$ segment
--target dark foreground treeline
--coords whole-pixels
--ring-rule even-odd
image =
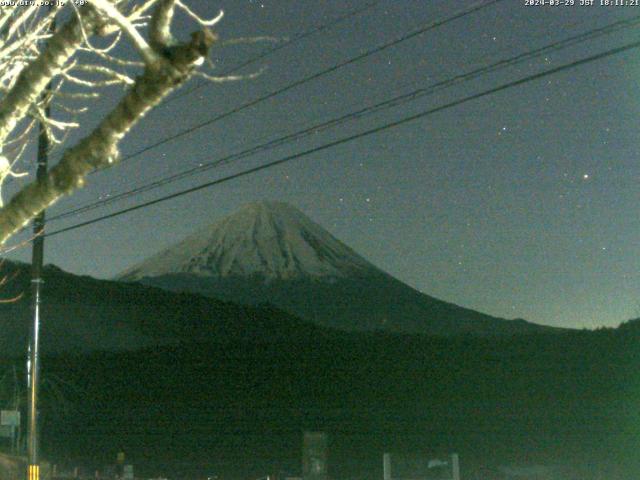
[[[302,430],[321,429],[330,433],[330,467],[333,478],[382,478],[382,452],[459,452],[464,478],[493,478],[495,465],[540,464],[560,466],[569,479],[640,479],[640,324],[631,322],[615,330],[579,331],[553,335],[493,339],[441,339],[383,334],[350,334],[273,324],[267,328],[286,329],[266,343],[250,338],[217,339],[133,352],[43,358],[43,452],[56,461],[105,464],[122,447],[141,474],[163,474],[175,479],[180,474],[216,474],[226,478],[256,478],[271,471],[299,472]]]

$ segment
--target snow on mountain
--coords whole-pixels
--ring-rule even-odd
[[[490,335],[528,333],[547,329],[524,321],[511,321],[490,316],[431,297],[410,287],[374,266],[296,209],[284,203],[260,202],[244,206],[239,211],[200,231],[121,274],[119,280],[141,283],[173,291],[196,293],[218,299],[249,305],[268,303],[309,322],[342,330],[367,331],[382,329],[396,332],[441,335],[471,334]]]
[[[218,222],[186,238],[177,244],[155,255],[138,265],[122,273],[119,278],[128,281],[171,274],[187,274],[205,277],[240,277],[261,276],[267,281],[303,278],[335,278],[346,277],[353,274],[377,269],[298,210],[288,204],[279,202],[261,202],[249,204]]]

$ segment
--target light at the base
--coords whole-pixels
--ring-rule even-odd
[[[29,465],[28,470],[28,480],[40,480],[40,472],[39,465]]]

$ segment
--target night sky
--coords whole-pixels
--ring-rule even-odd
[[[639,202],[640,198],[639,115],[640,48],[478,99],[414,122],[203,191],[47,239],[45,260],[71,272],[108,278],[201,227],[219,219],[248,202],[267,199],[290,202],[379,267],[427,294],[490,314],[553,325],[579,327],[613,326],[640,314]],[[525,0],[506,0],[353,64],[90,177],[85,189],[51,208],[50,216],[223,156],[394,96],[622,19],[640,15],[640,7],[605,6],[525,6]],[[242,70],[246,74],[267,67],[260,78],[199,88],[153,111],[122,144],[123,155],[319,71],[478,2],[454,1],[385,0],[349,20],[295,43]],[[50,231],[316,146],[522,77],[637,40],[637,26],[513,67],[281,147],[94,211],[50,224]],[[212,17],[221,7],[226,14],[217,31],[223,39],[262,35],[288,39],[367,4],[365,0],[270,0],[232,1],[190,0],[194,10]],[[216,74],[275,46],[271,42],[215,49]],[[85,118],[85,130],[92,127],[122,93],[121,89],[107,90]],[[196,26],[181,15],[177,34],[186,35]],[[17,180],[7,187],[5,197],[26,181]],[[29,259],[29,249],[20,249],[12,258]]]

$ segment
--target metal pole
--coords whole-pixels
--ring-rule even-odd
[[[18,381],[18,377],[15,364],[12,368],[13,373],[14,393],[13,410],[20,412],[20,389]],[[19,413],[18,425],[14,427],[17,431],[15,437],[15,442],[13,446],[13,455],[20,455],[21,445],[22,420]]]
[[[391,454],[389,453],[384,453],[383,456],[383,480],[391,480]]]
[[[29,388],[27,453],[28,459],[28,480],[39,480],[40,476],[39,459],[38,394],[40,370],[39,359],[39,339],[42,296],[44,247],[45,211],[43,210],[35,218],[33,222],[33,231],[34,237],[32,251],[31,287],[32,298],[33,320],[31,327],[29,342]],[[44,125],[40,121],[38,135],[37,158],[36,181],[40,182],[46,179],[48,167],[48,153],[50,146],[49,138]],[[43,98],[46,103],[44,111],[46,119],[50,116],[49,97],[52,84],[48,84],[43,94]],[[55,21],[51,21],[50,32],[55,31]],[[49,10],[55,8],[50,3]]]
[[[31,288],[32,296],[33,321],[31,325],[29,348],[29,394],[28,417],[28,449],[29,480],[38,480],[39,476],[38,442],[39,438],[38,431],[38,393],[40,369],[39,360],[39,340],[43,277],[42,277],[44,250],[45,213],[43,209],[35,218],[33,224],[33,230],[34,238],[32,252]],[[36,179],[41,182],[46,176],[47,172],[49,140],[44,126],[40,123],[38,141],[38,149]],[[49,115],[48,105],[45,109],[45,115]]]
[[[460,473],[459,456],[456,452],[451,455],[452,467],[452,474],[453,480],[460,480]]]

